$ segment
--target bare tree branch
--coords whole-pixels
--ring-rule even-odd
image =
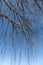
[[[38,25],[39,25],[37,20],[41,12],[42,15],[43,13],[43,9],[38,2],[38,0],[0,0],[0,33],[1,31],[0,37],[2,38],[4,35],[4,44],[1,50],[0,55],[1,57],[1,54],[3,58],[3,56],[6,52],[6,49],[4,49],[8,47],[6,42],[5,42],[7,37],[9,36],[9,38],[7,41],[9,41],[10,38],[10,41],[12,41],[12,45],[11,43],[8,43],[8,45],[11,44],[11,48],[12,48],[15,55],[15,63],[16,61],[16,57],[18,50],[19,47],[21,51],[18,53],[20,53],[19,56],[20,54],[19,59],[19,63],[21,61],[20,58],[22,55],[22,50],[24,47],[25,45],[25,49],[26,51],[26,47],[27,45],[28,52],[26,54],[28,53],[28,57],[29,55],[28,51],[29,53],[29,48],[28,48],[29,46],[29,44],[33,52],[34,48],[34,44],[35,46],[34,40],[38,39],[39,32]],[[24,39],[25,38],[27,42],[25,44],[17,43],[15,45],[14,39],[15,41],[15,33],[17,38],[18,37],[19,39],[19,36]],[[3,32],[3,36],[1,35]],[[4,21],[5,18],[6,21]],[[28,41],[28,45],[27,43]],[[4,25],[1,25],[2,24]]]

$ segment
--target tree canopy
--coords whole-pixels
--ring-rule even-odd
[[[23,45],[26,47],[27,44],[27,50],[30,44],[31,49],[33,49],[34,43],[35,45],[34,40],[37,40],[38,38],[40,27],[41,29],[40,23],[41,23],[43,22],[39,21],[42,14],[43,16],[43,0],[0,0],[0,40],[4,40],[4,44],[2,49],[1,50],[0,55],[2,53],[3,55],[3,48],[6,48],[8,46],[6,44],[8,43],[9,46],[10,43],[6,41],[9,41],[9,38],[11,43],[11,39],[12,40],[12,44],[11,45],[14,49],[18,46],[18,47],[22,46],[21,49],[23,46],[22,42],[21,45],[18,43],[15,44],[15,38],[17,37],[22,39],[22,38],[27,40],[25,41],[28,41],[28,45],[27,42]],[[16,44],[16,47],[15,46]],[[20,53],[21,55],[21,52]]]

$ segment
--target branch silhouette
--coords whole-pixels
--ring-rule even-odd
[[[42,13],[43,14],[43,9],[40,4],[40,5],[38,0],[0,0],[0,38],[1,38],[0,40],[2,39],[3,36],[4,36],[4,45],[3,45],[3,48],[1,50],[0,54],[3,54],[4,56],[5,52],[6,52],[5,48],[7,48],[7,43],[5,43],[8,34],[11,37],[11,40],[12,40],[12,48],[13,48],[13,50],[15,52],[15,56],[16,56],[17,52],[16,52],[16,46],[14,40],[16,34],[16,37],[18,37],[19,38],[19,36],[23,37],[23,39],[25,38],[26,39],[26,41],[28,41],[28,43],[30,46],[31,47],[32,51],[34,50],[34,45],[35,43],[33,44],[34,41],[33,41],[34,39],[37,40],[38,37],[38,34],[39,34],[39,30],[38,30],[37,24],[38,22],[37,19],[40,13]],[[20,58],[22,54],[22,50],[21,50],[23,48],[23,46],[20,48],[21,51],[20,51]],[[25,44],[25,48],[26,48],[27,42],[26,42],[26,44]],[[19,43],[18,43],[18,46],[20,47]],[[40,2],[43,2],[43,1],[40,1]],[[39,14],[36,13],[39,12]],[[15,60],[16,60],[16,57],[15,57]],[[6,21],[3,21],[6,20]],[[20,59],[19,59],[20,62]],[[5,24],[5,23],[7,23]],[[9,29],[11,29],[9,30]],[[8,45],[10,44],[10,43]],[[42,5],[43,5],[43,4]],[[8,22],[7,22],[8,21]],[[4,27],[5,26],[5,27]],[[11,27],[10,26],[11,26]],[[10,27],[10,28],[9,28]],[[3,34],[2,34],[3,33]],[[10,38],[9,38],[10,39]],[[23,44],[22,45],[23,45]],[[5,51],[4,50],[5,50]],[[14,50],[15,50],[15,51]],[[28,52],[29,52],[29,51]],[[0,55],[1,56],[1,55]],[[3,57],[3,56],[2,56]]]

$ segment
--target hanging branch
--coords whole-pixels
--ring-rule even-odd
[[[14,37],[15,37],[14,33],[16,33],[16,36],[18,36],[18,35],[22,36],[24,38],[25,37],[26,38],[26,41],[27,41],[25,44],[25,49],[28,41],[28,45],[29,44],[33,52],[34,47],[33,47],[35,43],[33,45],[33,38],[36,39],[38,37],[39,31],[37,25],[36,25],[37,23],[36,22],[38,22],[38,21],[35,21],[38,18],[37,14],[36,14],[37,12],[35,11],[35,8],[34,8],[35,6],[33,6],[34,4],[35,3],[38,9],[40,9],[40,12],[39,12],[39,10],[38,11],[40,15],[40,12],[42,13],[41,9],[42,10],[41,6],[39,4],[37,0],[32,0],[33,2],[30,3],[30,0],[15,0],[14,4],[13,4],[13,0],[8,0],[8,3],[7,0],[0,0],[0,19],[2,19],[3,20],[3,23],[8,23],[8,25],[6,24],[8,26],[6,27],[5,32],[4,32],[5,34],[4,34],[5,36],[4,36],[4,42],[6,39],[7,36],[6,35],[7,35],[7,32],[8,32],[8,35],[11,30],[10,38],[11,37],[12,40],[12,45],[11,46],[13,47],[13,51],[15,53],[15,62],[17,58],[16,58],[16,55],[17,53],[16,52],[18,51],[18,49],[16,50],[17,47],[15,46]],[[6,50],[5,47],[7,47],[7,45],[6,45],[7,43],[5,43],[5,46],[3,47],[2,50],[0,54],[4,54],[5,53],[5,51],[3,51],[3,50]],[[19,62],[21,62],[20,58],[21,58],[22,55],[22,48],[23,48],[23,46],[20,48],[20,56],[19,56]],[[9,24],[11,25],[11,28],[9,32],[8,31],[9,28],[8,28]],[[3,3],[6,7],[5,8],[2,8],[3,5]],[[28,49],[28,56],[29,56],[29,48],[27,48]],[[18,48],[20,47],[19,43],[18,43],[19,46]],[[9,16],[7,15],[8,12]],[[33,16],[34,20],[32,19]],[[4,21],[4,18],[6,21]],[[4,28],[5,25],[4,26],[2,26]],[[1,28],[1,30],[4,30]],[[3,12],[5,11],[6,13]],[[9,43],[8,45],[11,44]],[[1,8],[3,9],[1,10]],[[13,19],[11,19],[13,17]],[[1,23],[2,21],[0,21]],[[3,2],[1,3],[1,2]],[[33,2],[35,2],[33,3]],[[8,8],[8,10],[7,9]],[[9,13],[9,12],[11,12]],[[7,21],[9,21],[7,22]],[[18,38],[20,38],[18,37]],[[28,60],[30,60],[28,59]],[[15,5],[14,5],[15,4]],[[32,7],[33,7],[33,8]],[[4,10],[5,9],[5,10]],[[8,10],[9,10],[9,11]],[[34,12],[35,12],[35,13]],[[36,19],[35,19],[36,18]],[[35,26],[36,25],[36,26]],[[21,43],[20,43],[21,44]],[[23,44],[22,44],[23,45]],[[3,49],[4,48],[4,49]],[[20,64],[20,63],[19,64]]]

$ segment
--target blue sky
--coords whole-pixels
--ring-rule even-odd
[[[16,45],[14,46],[14,50],[12,46],[12,41],[10,35],[9,34],[10,34],[10,31],[11,31],[11,25],[9,25],[8,30],[7,32],[8,32],[5,39],[5,42],[4,42],[4,35],[2,39],[0,39],[0,65],[43,65],[43,13],[40,12],[40,10],[36,8],[36,10],[35,11],[33,5],[31,4],[32,3],[31,0],[30,0],[30,5],[32,5],[32,6],[30,6],[30,10],[28,11],[28,9],[26,9],[26,11],[28,14],[26,14],[26,17],[29,18],[30,20],[32,20],[32,21],[34,20],[35,21],[35,23],[33,23],[33,27],[37,27],[38,28],[39,36],[37,42],[35,38],[34,43],[35,44],[35,51],[33,52],[34,57],[32,56],[32,52],[31,49],[30,50],[29,43],[28,42],[26,42],[25,38],[22,37],[21,38],[20,37],[18,38],[18,36],[17,35],[15,35],[15,39],[14,39],[14,42],[15,44],[14,45]],[[3,32],[3,35],[5,33],[6,29],[8,23],[7,23],[8,21],[5,19],[3,20],[4,23],[3,23],[4,28],[3,27],[1,28],[1,22],[0,22],[0,28],[2,29],[2,32],[0,34],[2,34],[2,32]],[[7,11],[7,8],[3,2],[2,11],[4,13],[6,12],[7,15],[7,12],[6,11]],[[30,14],[29,14],[30,11],[31,10],[35,14],[39,15],[35,17],[35,16],[32,15]],[[13,19],[13,16],[12,13],[10,11],[8,11],[9,13],[8,14],[10,14],[10,18]],[[25,43],[27,44],[26,48],[24,48],[24,45]],[[1,52],[2,49],[5,51]],[[28,47],[29,47],[29,50],[28,50]],[[3,31],[3,29],[5,30]],[[6,43],[5,45],[4,43]],[[20,44],[18,45],[18,43]],[[15,50],[17,51],[15,52]],[[1,55],[1,53],[3,54]],[[28,56],[28,54],[30,55]],[[28,52],[28,51],[30,51]],[[15,54],[15,53],[17,53]],[[3,55],[5,55],[3,56]],[[2,58],[2,57],[4,57]],[[15,4],[16,5],[16,4]],[[0,20],[1,21],[1,20]],[[9,33],[9,34],[8,33]],[[28,58],[29,57],[29,58]],[[20,59],[21,58],[21,59]],[[16,60],[16,61],[15,61]]]
[[[39,34],[41,34],[39,39],[37,43],[36,50],[34,53],[34,59],[31,55],[31,51],[29,54],[29,61],[28,63],[27,56],[25,56],[25,54],[23,50],[22,51],[22,53],[21,60],[20,60],[19,59],[19,55],[20,57],[19,53],[21,50],[21,49],[18,49],[18,53],[16,55],[16,60],[15,64],[14,63],[14,56],[13,58],[14,54],[14,50],[13,52],[12,49],[9,43],[9,46],[7,43],[8,47],[6,48],[5,46],[6,51],[4,55],[3,60],[0,56],[0,65],[9,65],[13,64],[11,65],[19,65],[19,61],[21,62],[20,63],[20,65],[25,65],[23,64],[28,65],[28,64],[33,65],[43,65],[43,39],[42,32]],[[14,42],[17,43],[18,42],[19,44],[19,40],[18,39]],[[21,40],[20,39],[20,43],[25,43],[25,40],[24,42]],[[0,46],[3,42],[3,40],[0,44]],[[3,55],[3,54],[2,53],[2,55]],[[11,61],[12,61],[12,62],[11,63]]]

